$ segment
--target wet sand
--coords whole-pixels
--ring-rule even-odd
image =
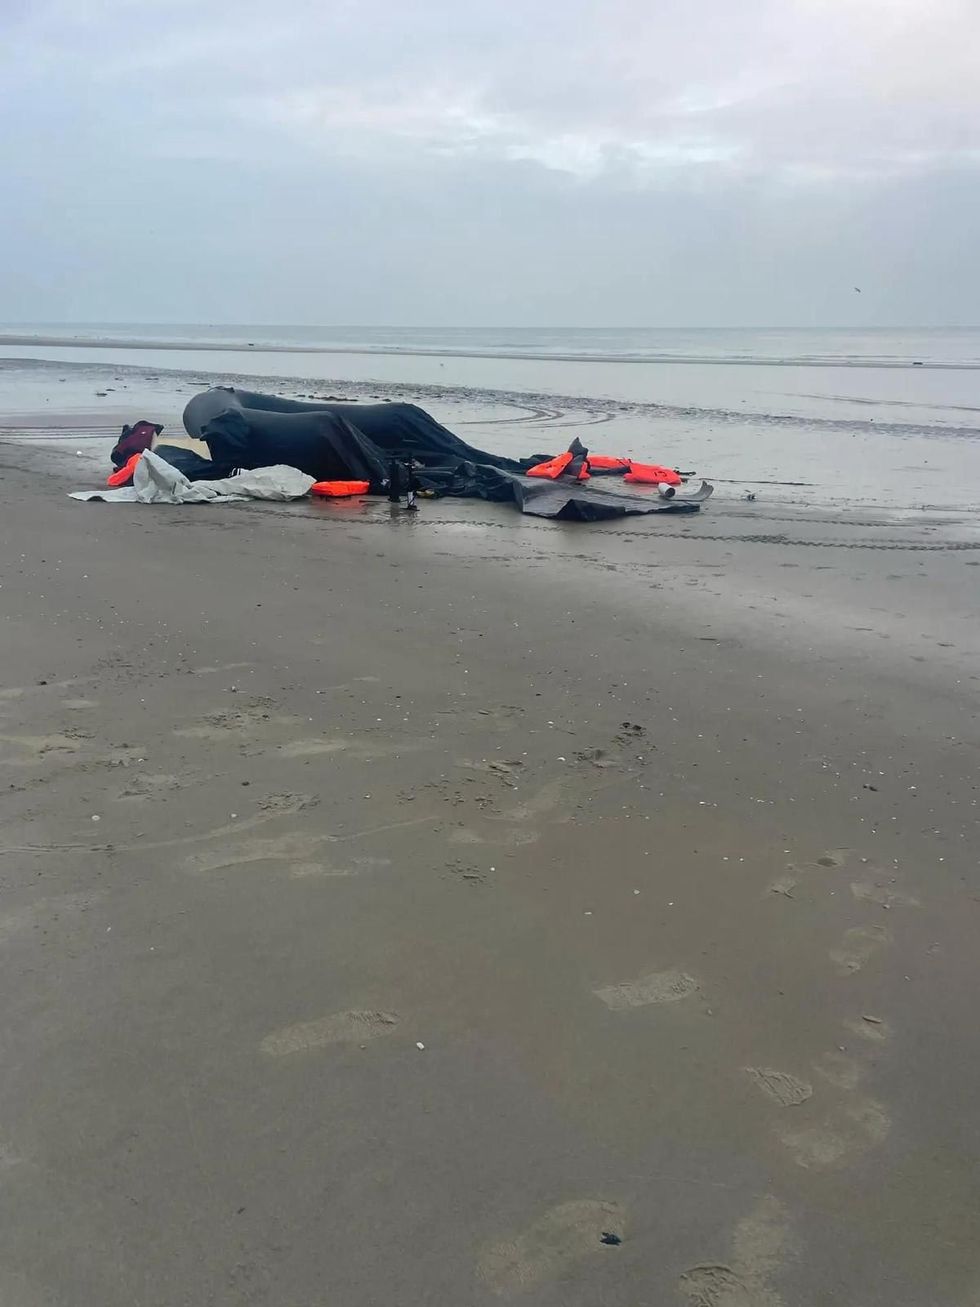
[[[976,1024],[978,572],[976,541],[929,521],[801,512],[719,499],[697,518],[587,528],[530,521],[496,505],[429,503],[414,518],[377,504],[162,508],[75,504],[79,459],[7,444],[0,451],[4,657],[0,704],[2,1056],[0,1298],[16,1307],[212,1304],[532,1304],[536,1307],[823,1307],[973,1307],[980,1293]]]

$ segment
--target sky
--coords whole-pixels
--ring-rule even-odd
[[[980,323],[980,4],[975,0],[266,0],[0,0],[0,321],[567,326],[942,326]]]

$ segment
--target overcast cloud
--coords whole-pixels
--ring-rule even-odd
[[[960,325],[980,320],[980,5],[970,0],[432,0],[6,0],[0,12],[0,158],[5,193],[0,219],[0,319],[19,320],[576,325]]]

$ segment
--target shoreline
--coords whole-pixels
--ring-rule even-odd
[[[127,372],[137,378],[152,373],[153,378],[166,377],[185,384],[190,377],[201,378],[203,384],[233,384],[243,389],[277,390],[285,387],[298,393],[301,386],[318,390],[336,388],[349,390],[355,398],[402,397],[413,396],[431,400],[464,400],[489,406],[502,403],[518,406],[540,406],[546,410],[556,404],[600,415],[602,421],[610,421],[620,414],[673,419],[690,418],[694,411],[691,406],[623,398],[566,394],[534,390],[496,389],[471,385],[407,380],[320,378],[303,375],[210,371],[161,367],[146,368],[136,363],[115,363],[0,356],[0,367],[28,365],[50,371],[99,369],[106,372]],[[790,426],[805,430],[850,431],[861,423],[850,419],[703,407],[696,410],[699,419],[746,422]],[[887,435],[907,436],[922,432],[921,423],[877,422],[875,431]],[[980,426],[945,425],[935,430],[945,438],[980,439]],[[963,406],[962,411],[980,414],[980,408]]]
[[[980,362],[940,361],[903,361],[868,358],[854,359],[841,358],[823,359],[806,356],[779,358],[738,356],[722,357],[676,354],[601,354],[585,352],[534,352],[411,347],[257,343],[241,341],[199,341],[105,337],[40,336],[28,334],[0,333],[0,346],[102,349],[147,350],[187,352],[240,352],[254,349],[256,353],[468,359],[568,363],[696,365],[725,367],[834,368],[882,370],[980,371]]]

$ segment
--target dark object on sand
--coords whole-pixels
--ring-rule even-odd
[[[115,468],[122,468],[134,454],[140,453],[151,447],[153,439],[162,432],[164,426],[141,419],[131,426],[124,424],[119,439],[109,456]]]
[[[420,408],[410,404],[305,403],[231,388],[216,388],[192,397],[182,416],[189,435],[207,443],[212,461],[199,460],[207,469],[194,472],[183,458],[179,467],[189,477],[229,475],[234,469],[286,464],[320,480],[368,480],[372,494],[393,493],[391,466],[400,464],[399,482],[408,468],[409,489],[446,496],[514,502],[523,513],[566,520],[592,521],[650,512],[695,512],[713,490],[704,483],[692,495],[668,499],[656,494],[601,488],[563,476],[550,482],[525,475],[540,458],[516,460],[492,454],[467,444]],[[589,451],[576,439],[569,448],[570,466],[581,467]],[[170,450],[157,449],[163,457],[170,459]]]
[[[603,1245],[616,1246],[621,1245],[622,1241],[622,1237],[614,1233],[603,1231],[600,1240]]]
[[[158,444],[153,452],[167,461],[191,481],[219,479],[229,474],[227,468],[203,457],[194,451],[181,446],[173,446],[166,444]]]
[[[387,468],[379,447],[344,418],[345,405],[308,404],[228,389],[214,389],[194,396],[185,407],[183,421],[188,434],[207,443],[214,464],[224,469],[225,476],[234,469],[287,464],[319,480],[367,480],[376,494],[387,485]]]
[[[392,459],[389,465],[388,488],[388,501],[394,505],[400,505],[404,494],[405,502],[402,507],[409,511],[418,511],[416,495],[420,485],[412,469],[412,461],[410,457]]]
[[[380,487],[387,482],[387,464],[393,456],[403,459],[409,456],[426,466],[449,464],[462,459],[523,472],[522,465],[515,460],[503,459],[466,444],[419,407],[403,403],[362,404],[339,402],[302,402],[230,388],[216,388],[192,397],[184,410],[183,421],[189,435],[208,443],[214,461],[230,460],[237,466],[258,466],[282,461],[322,480],[331,478],[334,458],[373,460],[377,464],[372,482]],[[359,478],[360,474],[350,466],[336,477]],[[259,461],[242,463],[244,457]]]

